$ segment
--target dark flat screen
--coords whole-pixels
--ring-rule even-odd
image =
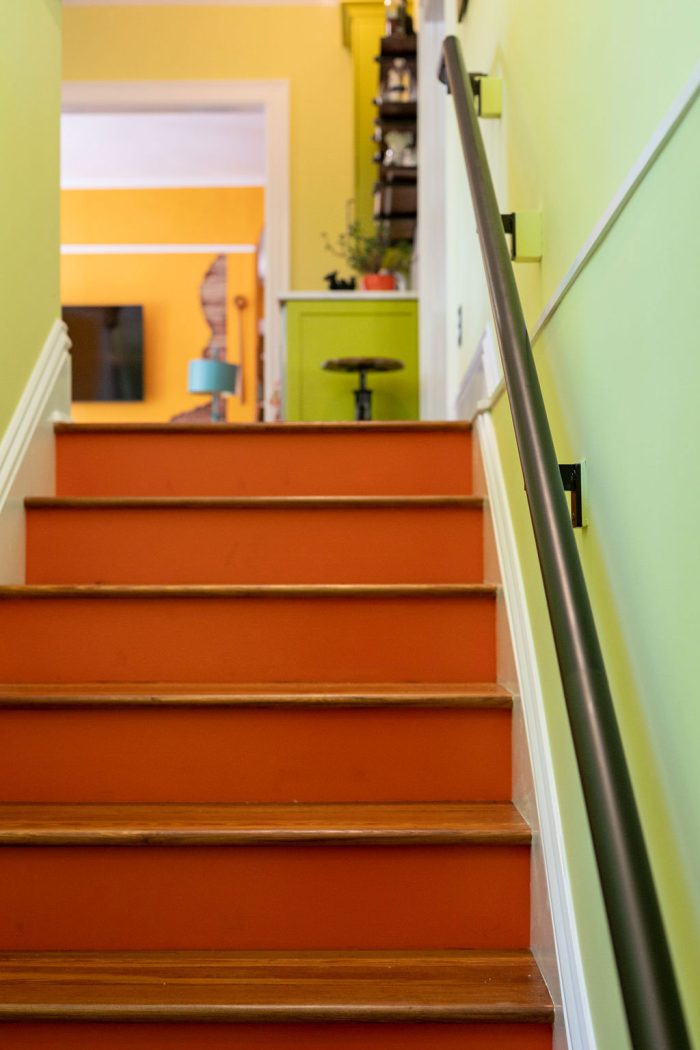
[[[67,324],[72,345],[72,397],[74,401],[87,401],[130,402],[143,400],[143,311],[141,306],[64,306],[63,319]]]

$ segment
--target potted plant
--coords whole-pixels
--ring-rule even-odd
[[[361,275],[361,287],[365,290],[392,290],[396,288],[396,273],[409,275],[412,253],[412,245],[406,241],[392,244],[385,229],[378,227],[373,233],[366,233],[358,220],[350,222],[346,230],[339,235],[335,243],[331,243],[327,235],[323,234],[326,249],[346,262],[351,268]]]

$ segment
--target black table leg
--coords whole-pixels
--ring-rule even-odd
[[[371,421],[372,417],[372,392],[366,385],[366,370],[359,370],[359,387],[354,391],[355,403],[355,421]]]

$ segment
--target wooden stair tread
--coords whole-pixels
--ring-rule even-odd
[[[287,510],[324,509],[448,509],[481,508],[485,499],[480,496],[350,496],[252,496],[248,497],[208,496],[191,497],[167,496],[116,497],[112,496],[94,497],[27,497],[24,506],[28,509],[55,510],[70,510],[171,509],[283,509]]]
[[[0,708],[75,707],[185,707],[189,706],[285,708],[320,707],[330,708],[397,707],[511,709],[513,697],[505,688],[492,683],[394,685],[382,683],[361,686],[336,684],[300,683],[274,685],[253,683],[233,687],[225,684],[179,685],[168,683],[91,684],[89,688],[78,683],[63,685],[40,683],[0,685]]]
[[[550,1023],[553,1017],[552,1003],[532,955],[526,951],[451,951],[219,952],[106,952],[0,953],[0,1020],[182,1020],[247,1022],[334,1021],[378,1022],[423,1021],[494,1021]]]
[[[54,599],[83,598],[134,599],[143,598],[170,599],[176,598],[219,599],[262,599],[279,598],[283,599],[344,598],[435,598],[494,597],[496,586],[481,584],[375,584],[371,585],[351,584],[230,585],[226,584],[194,585],[108,585],[96,584],[62,585],[42,584],[38,585],[0,585],[0,599]]]
[[[334,422],[283,422],[261,423],[213,423],[191,424],[145,423],[76,423],[60,422],[53,425],[56,434],[123,433],[162,433],[175,435],[192,433],[201,434],[206,433],[219,434],[253,433],[269,435],[291,433],[351,432],[358,435],[381,432],[448,432],[471,431],[471,424],[463,421],[372,421],[359,423],[338,421]]]
[[[266,803],[172,804],[0,803],[0,845],[250,845],[304,843],[365,844],[490,844],[527,845],[530,841],[530,827],[510,802],[468,803],[454,802],[406,803]]]

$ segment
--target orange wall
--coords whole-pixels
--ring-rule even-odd
[[[200,355],[211,335],[199,305],[199,286],[216,253],[196,254],[128,254],[63,255],[61,269],[62,301],[65,305],[115,303],[144,305],[145,401],[138,403],[82,403],[72,406],[75,421],[165,421],[202,403],[205,398],[187,394],[187,361]],[[64,191],[62,195],[62,244],[196,244],[217,243],[256,244],[263,224],[264,194],[260,187],[240,188]],[[229,420],[255,419],[255,360],[259,290],[256,278],[256,255],[252,254],[228,254],[228,360],[239,361],[238,317],[232,302],[235,295],[244,295],[250,302],[244,313],[245,401],[233,396],[226,402]]]

